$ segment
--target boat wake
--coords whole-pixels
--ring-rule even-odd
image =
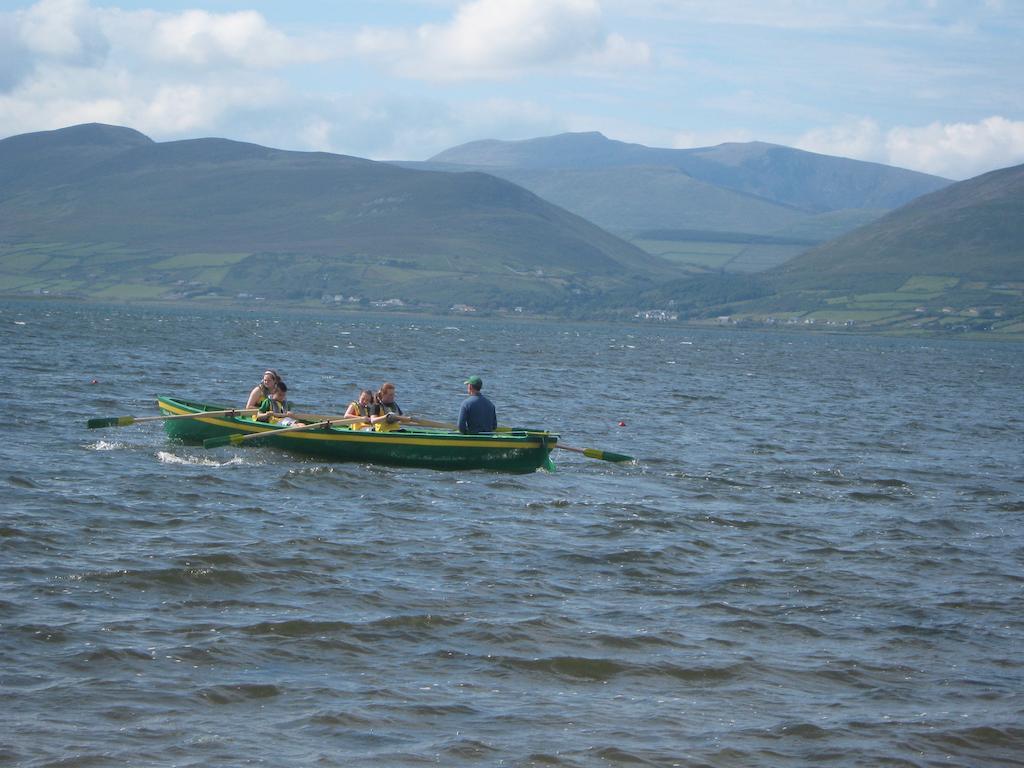
[[[162,463],[210,467],[219,467],[246,464],[245,460],[238,456],[226,461],[219,461],[212,459],[193,455],[185,456],[181,456],[165,451],[158,451],[156,455],[158,460]]]
[[[108,451],[119,450],[127,447],[125,443],[117,441],[99,440],[85,446],[87,449],[97,451]]]

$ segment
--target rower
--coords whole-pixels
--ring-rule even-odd
[[[412,417],[405,416],[395,400],[395,384],[386,381],[378,391],[375,398],[374,413],[371,419],[375,430],[379,432],[386,432],[400,429],[402,424],[410,422]]]
[[[292,404],[287,399],[287,386],[285,382],[279,381],[274,392],[262,401],[259,407],[259,412],[254,418],[258,421],[273,423],[284,426],[299,424],[292,412]]]
[[[365,389],[360,392],[358,400],[350,403],[344,415],[345,418],[365,417],[366,421],[363,423],[357,422],[350,424],[350,429],[355,431],[368,430],[374,430],[370,420],[373,413],[375,398],[374,393],[370,389]]]

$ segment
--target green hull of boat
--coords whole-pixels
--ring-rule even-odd
[[[482,435],[465,435],[455,432],[404,428],[400,431],[378,432],[353,431],[347,427],[301,431],[245,441],[254,445],[271,447],[330,460],[446,470],[489,470],[520,473],[532,472],[549,464],[549,452],[557,445],[558,435],[540,432],[512,432]],[[206,439],[230,435],[277,431],[282,427],[228,415],[212,415],[207,417],[168,420],[163,423],[168,437],[189,443],[200,443]],[[164,415],[178,415],[227,410],[225,406],[207,404],[160,396],[156,403]]]

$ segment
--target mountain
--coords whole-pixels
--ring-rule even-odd
[[[98,124],[85,124],[59,130],[18,135],[0,141],[0,201],[23,185],[56,183],[90,166],[133,148],[152,144],[152,140],[140,133],[130,129]]]
[[[422,164],[409,165],[440,170],[480,170],[505,178],[657,254],[695,271],[760,271],[776,265],[819,243],[854,229],[919,196],[944,187],[949,180],[899,168],[819,154],[761,142],[731,143],[696,149],[655,148],[612,140],[594,132],[565,134],[522,141],[478,141],[448,149]],[[775,239],[771,247],[758,243],[756,235]]]
[[[455,302],[546,307],[673,273],[662,261],[521,188],[488,174],[420,171],[348,156],[285,151],[223,139],[202,139],[157,143],[130,129],[96,124],[3,139],[0,151],[0,289],[115,295],[162,294],[171,289],[297,298],[339,295],[448,304]]]
[[[728,143],[712,147],[685,149],[654,148],[608,139],[598,132],[564,134],[521,141],[476,141],[446,150],[431,158],[428,162],[484,168],[500,176],[503,169],[530,170],[593,170],[630,167],[674,168],[697,180],[813,213],[850,209],[891,209],[925,193],[941,188],[951,182],[939,177],[884,165],[818,154],[764,142]]]
[[[763,323],[793,322],[905,332],[942,331],[985,331],[1024,337],[1024,164],[987,173],[920,197],[872,223],[813,249],[781,266],[753,276],[720,275],[667,282],[643,293],[640,301],[675,307],[690,317],[729,316],[732,321]]]

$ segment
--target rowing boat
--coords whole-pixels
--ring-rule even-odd
[[[479,469],[523,473],[550,466],[549,452],[557,445],[558,435],[546,432],[516,431],[477,435],[467,435],[444,430],[405,427],[391,432],[354,431],[346,427],[328,427],[273,435],[253,441],[260,444],[330,460],[446,470],[470,470]],[[285,429],[281,426],[254,421],[249,417],[229,415],[226,407],[167,397],[157,397],[157,405],[164,415],[173,416],[218,411],[223,413],[164,421],[169,438],[189,443],[200,443],[204,440],[232,435],[272,432]]]

